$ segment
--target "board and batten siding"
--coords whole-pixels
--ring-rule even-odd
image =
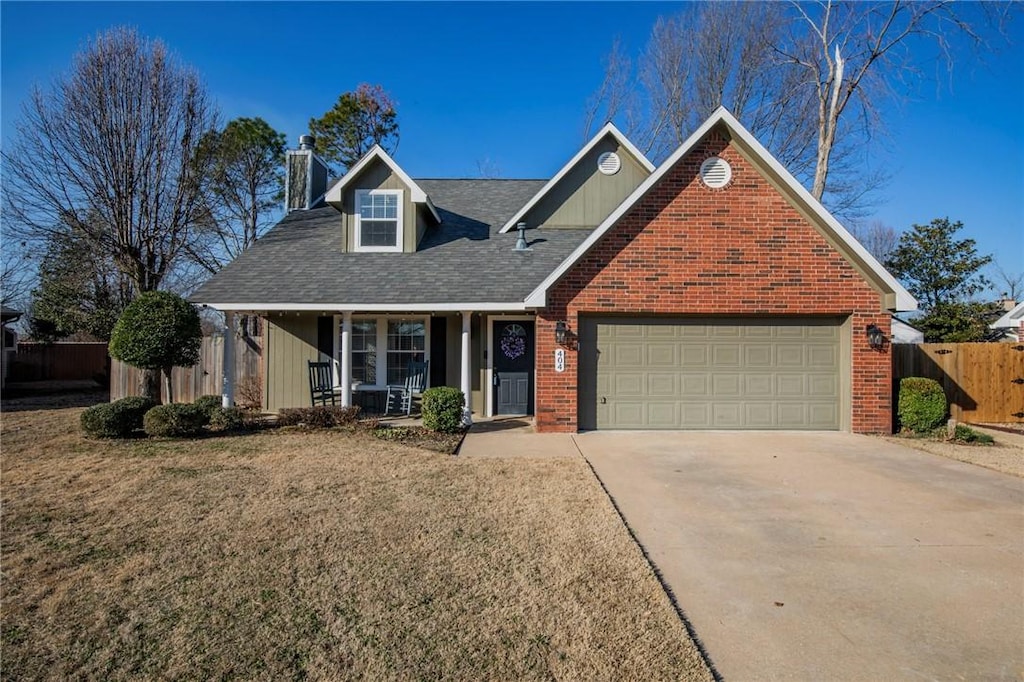
[[[403,252],[416,252],[421,229],[425,231],[426,223],[421,225],[417,219],[416,205],[412,202],[410,188],[388,168],[386,164],[378,160],[367,166],[346,189],[343,197],[342,228],[344,250],[350,252],[355,251],[356,191],[361,190],[385,189],[402,191],[403,237]]]
[[[281,408],[306,406],[310,404],[308,369],[307,362],[317,360],[319,356],[317,347],[318,317],[314,314],[293,315],[269,315],[266,319],[266,347],[264,351],[266,362],[264,393],[265,409],[269,412],[278,412]]]
[[[648,177],[649,171],[641,165],[639,161],[612,136],[608,135],[596,144],[523,218],[529,227],[556,228],[593,228],[599,224],[637,187]],[[604,175],[598,169],[598,158],[605,152],[615,152],[621,160],[621,168],[613,175]]]

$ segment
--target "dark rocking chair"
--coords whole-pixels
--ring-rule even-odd
[[[308,364],[311,399],[312,406],[321,405],[335,405],[337,397],[333,384],[333,371],[331,362],[317,362],[309,361]]]

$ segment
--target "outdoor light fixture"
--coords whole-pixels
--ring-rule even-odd
[[[879,327],[874,324],[869,324],[866,328],[866,334],[871,348],[878,350],[882,349],[885,345],[886,339],[884,332]]]
[[[555,324],[555,340],[558,345],[565,345],[568,335],[568,324],[564,321],[557,321]]]

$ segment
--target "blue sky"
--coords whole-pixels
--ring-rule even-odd
[[[148,37],[159,37],[202,74],[224,117],[261,116],[295,143],[311,116],[320,116],[341,94],[362,82],[381,83],[397,101],[402,137],[395,159],[414,177],[477,177],[482,163],[508,177],[549,178],[582,144],[585,103],[601,82],[604,57],[616,35],[634,52],[642,47],[657,16],[677,12],[680,4],[662,3],[28,3],[4,1],[0,7],[0,70],[2,74],[2,136],[8,140],[21,105],[33,83],[45,84],[69,67],[73,54],[96,32],[118,24],[134,25]],[[874,216],[900,230],[944,216],[965,222],[964,235],[977,239],[980,252],[993,254],[1006,271],[1024,272],[1024,19],[1010,25],[1011,43],[980,56],[958,44],[951,86],[945,74],[917,82],[909,100],[885,110],[890,135],[872,149],[871,162],[888,166],[894,173]]]

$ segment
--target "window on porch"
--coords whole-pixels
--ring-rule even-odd
[[[354,318],[352,322],[352,381],[371,386],[383,386],[389,384],[401,384],[405,381],[408,363],[412,361],[423,362],[427,357],[427,318],[396,318],[380,317],[376,318]],[[337,346],[340,352],[341,345],[340,337]]]
[[[352,380],[366,384],[373,385],[377,383],[377,325],[376,320],[353,320],[352,327]]]
[[[403,384],[407,375],[407,366],[410,361],[421,362],[425,360],[426,342],[426,325],[424,320],[388,320],[387,363],[387,384]]]

